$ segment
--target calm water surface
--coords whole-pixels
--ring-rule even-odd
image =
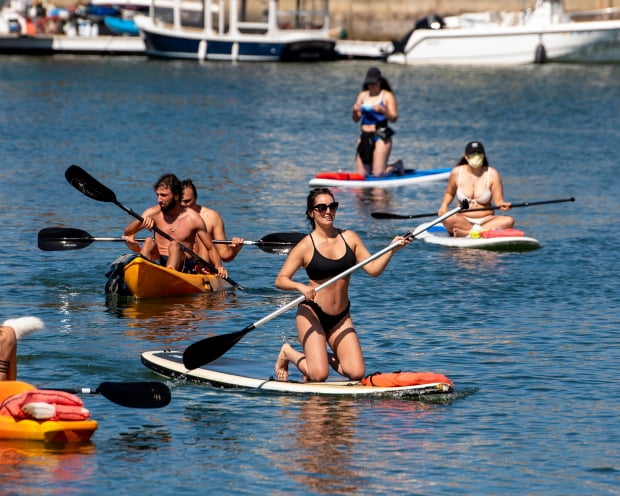
[[[483,140],[492,163],[502,171],[507,199],[516,202],[576,197],[576,202],[512,210],[517,226],[542,242],[543,249],[523,254],[452,251],[418,242],[399,253],[378,280],[359,272],[352,279],[353,316],[363,343],[368,370],[431,370],[447,374],[457,383],[458,396],[444,405],[398,400],[360,400],[272,396],[172,383],[173,399],[167,408],[143,411],[119,407],[96,395],[84,399],[100,426],[91,444],[63,450],[0,442],[2,494],[345,494],[418,494],[563,495],[620,494],[619,362],[618,161],[620,154],[620,65],[553,65],[505,69],[406,68],[382,65],[400,101],[394,154],[414,168],[453,166],[468,140]],[[0,58],[0,189],[4,234],[0,247],[2,319],[38,314],[48,327],[19,343],[19,378],[44,387],[95,387],[103,381],[156,380],[138,359],[141,352],[165,347],[181,349],[204,336],[241,330],[297,296],[275,290],[272,283],[284,259],[247,246],[227,268],[246,291],[139,302],[106,300],[103,290],[106,266],[126,250],[118,243],[98,242],[77,251],[43,252],[36,248],[37,231],[55,225],[84,229],[94,236],[117,237],[131,218],[114,204],[97,202],[80,194],[63,179],[68,165],[79,164],[115,192],[121,202],[139,212],[155,202],[151,184],[164,171],[195,179],[200,201],[222,212],[229,234],[256,240],[270,232],[306,230],[303,213],[308,180],[319,170],[352,168],[357,126],[350,121],[350,109],[369,64],[356,62],[304,65],[159,62],[130,58],[5,58]],[[436,211],[445,184],[388,191],[335,191],[339,202],[338,225],[357,230],[374,253],[416,223],[372,219],[373,210],[410,214]],[[286,313],[246,336],[228,355],[273,363],[282,341],[295,339],[293,313]]]

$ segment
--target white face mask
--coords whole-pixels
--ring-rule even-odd
[[[480,167],[483,165],[485,156],[483,155],[485,154],[478,153],[474,153],[472,154],[467,156],[467,160],[469,165],[473,168],[475,169]]]

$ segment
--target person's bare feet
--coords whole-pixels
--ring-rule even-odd
[[[401,158],[398,160],[388,165],[385,173],[386,175],[395,174],[399,176],[403,176],[405,173],[404,164]]]
[[[403,161],[400,159],[398,160],[392,164],[394,168],[395,173],[400,176],[404,175],[405,173],[404,165]]]
[[[453,236],[456,237],[465,237],[469,235],[469,231],[460,229],[458,228],[454,228],[453,231]]]
[[[277,380],[282,381],[288,381],[288,366],[290,362],[286,355],[287,347],[291,347],[287,342],[281,348],[280,352],[277,359],[275,367],[275,371]]]

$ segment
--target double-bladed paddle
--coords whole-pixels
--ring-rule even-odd
[[[294,307],[305,300],[305,296],[302,295],[263,318],[249,325],[240,331],[232,333],[210,337],[194,343],[185,349],[183,356],[184,365],[189,371],[209,363],[223,355],[248,333],[281,314]],[[315,291],[317,292],[350,274],[365,265],[397,247],[400,242],[395,242],[353,266],[316,287]],[[421,229],[405,233],[402,237],[414,239],[420,233],[441,222],[445,219],[468,207],[467,200],[464,200],[461,205],[439,217]]]
[[[123,242],[124,238],[95,237],[83,230],[73,228],[53,227],[41,229],[38,234],[38,246],[41,250],[48,251],[60,251],[81,249],[87,247],[95,241],[110,242]],[[243,245],[253,245],[268,253],[279,254],[285,255],[307,234],[292,232],[285,232],[283,233],[271,233],[256,241],[244,241]],[[227,240],[213,240],[213,243],[220,244],[229,244],[233,241]]]
[[[80,167],[76,165],[72,165],[65,171],[65,176],[68,182],[83,194],[97,201],[114,203],[123,210],[141,222],[145,221],[139,214],[119,202],[114,192],[101,183]],[[199,256],[189,248],[179,243],[180,248],[199,264],[213,273],[217,274],[217,268],[211,263],[205,260]],[[153,225],[152,230],[166,239],[170,241],[176,241],[170,235]],[[223,278],[230,284],[238,289],[244,289],[230,278]]]
[[[371,217],[379,219],[410,219],[436,216],[436,212],[432,213],[428,213],[411,215],[403,215],[380,212],[371,212]],[[524,202],[511,205],[511,208],[525,207],[539,205],[566,202],[571,202],[575,201],[575,197],[569,197],[571,198],[553,200],[530,202]],[[462,210],[463,213],[477,211],[492,210],[499,209],[499,206],[490,206],[490,207],[467,209]]]
[[[100,394],[109,400],[122,406],[133,408],[158,408],[163,407],[169,404],[171,399],[171,393],[169,388],[163,382],[102,382],[96,389],[86,388],[39,388],[42,389],[49,389],[77,394]]]

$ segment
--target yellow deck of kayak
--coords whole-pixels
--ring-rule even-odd
[[[6,415],[0,415],[0,440],[29,440],[53,443],[81,442],[89,440],[98,427],[98,422],[94,420],[64,421],[43,421],[28,419],[19,419]],[[0,403],[10,396],[27,390],[28,384],[18,381],[5,381],[0,383]]]
[[[125,282],[132,295],[138,298],[148,298],[218,291],[232,288],[230,284],[223,279],[213,275],[195,274],[189,274],[170,269],[149,261],[137,256],[124,267],[124,274]]]

